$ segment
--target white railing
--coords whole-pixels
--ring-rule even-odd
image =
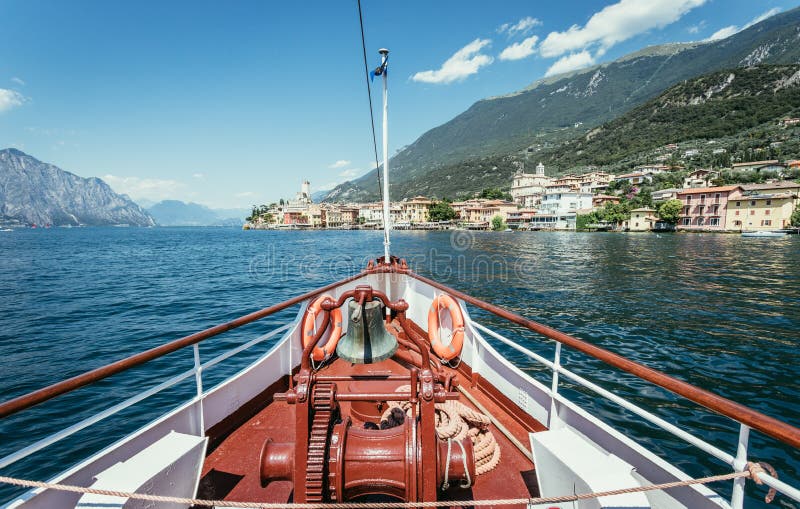
[[[474,321],[470,321],[473,327],[534,360],[552,370],[552,384],[549,390],[545,389],[551,398],[550,413],[551,421],[555,412],[556,400],[564,397],[558,394],[559,374],[629,411],[725,463],[738,472],[743,471],[747,464],[747,453],[750,427],[740,423],[740,428],[736,454],[732,455],[678,427],[652,413],[609,391],[562,366],[561,343],[556,341],[554,360],[551,361],[486,327]],[[800,490],[785,483],[765,473],[761,473],[758,478],[766,485],[794,500],[800,502]],[[730,504],[733,509],[743,508],[745,479],[740,478],[735,480]]]
[[[77,432],[112,416],[150,397],[174,386],[186,379],[195,376],[196,394],[191,401],[199,403],[198,417],[198,429],[202,435],[205,431],[202,407],[204,398],[208,393],[203,390],[202,374],[207,369],[241,352],[270,339],[290,329],[293,323],[287,323],[269,332],[215,357],[205,363],[201,363],[198,344],[193,345],[194,353],[193,358],[194,364],[193,368],[183,372],[147,390],[133,396],[119,403],[66,428],[37,441],[30,445],[0,459],[0,469],[7,467],[51,445],[71,436]]]

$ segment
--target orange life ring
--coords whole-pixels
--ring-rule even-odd
[[[463,347],[464,335],[464,318],[460,307],[455,299],[451,296],[447,294],[442,294],[434,298],[431,306],[429,310],[428,321],[428,335],[433,349],[436,355],[442,359],[448,361],[460,355]],[[449,345],[444,345],[440,337],[439,329],[440,325],[439,310],[447,310],[450,315],[453,327],[451,339]]]
[[[340,308],[334,308],[330,314],[330,319],[329,328],[333,328],[328,339],[322,346],[316,345],[312,351],[312,359],[317,362],[325,360],[331,357],[342,335],[342,312]],[[316,318],[322,309],[321,306],[323,301],[327,298],[334,300],[330,295],[325,294],[319,297],[308,306],[303,322],[303,347],[305,348],[313,339],[318,331],[316,328]]]

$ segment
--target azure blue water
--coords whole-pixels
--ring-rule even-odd
[[[395,232],[392,251],[409,259],[418,272],[729,398],[800,427],[800,238],[748,239],[733,235],[692,235],[453,232]],[[350,231],[243,231],[227,228],[54,228],[0,233],[0,395],[5,400],[277,302],[359,271],[368,259],[382,253],[382,233]],[[0,457],[158,383],[193,366],[190,348],[0,421]],[[573,370],[728,451],[734,452],[738,428],[733,422],[569,350],[563,360]],[[191,379],[0,472],[2,474],[43,480],[191,397],[195,389]],[[728,471],[723,465],[623,410],[565,382],[560,391],[587,406],[695,477]],[[770,461],[786,479],[799,482],[800,453],[753,432],[751,457]],[[294,309],[202,343],[201,354],[205,360],[295,317]],[[535,351],[552,357],[553,344],[473,309],[473,315]],[[206,387],[218,382],[263,352],[256,348],[224,362],[203,374]],[[540,381],[549,381],[549,373],[507,347],[502,352]],[[747,507],[762,507],[763,489],[748,487]],[[1,486],[0,502],[20,491]],[[781,496],[770,507],[797,507]],[[730,482],[714,487],[729,494]]]

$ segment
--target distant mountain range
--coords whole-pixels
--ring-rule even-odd
[[[534,154],[551,149],[569,140],[583,136],[592,129],[614,119],[654,98],[673,85],[711,72],[769,64],[779,65],[800,63],[800,7],[774,16],[723,40],[702,43],[672,44],[647,48],[602,65],[540,80],[525,89],[508,95],[481,100],[448,122],[427,132],[392,158],[390,165],[393,200],[420,194],[431,194],[424,185],[438,182],[437,192],[452,196],[455,192],[480,190],[481,186],[514,169],[521,159],[521,151],[528,149]],[[377,180],[374,170],[360,178],[337,186],[324,197],[326,201],[372,200],[378,197]],[[556,173],[566,172],[570,167],[558,167]]]
[[[165,200],[150,206],[147,210],[155,219],[160,226],[241,226],[244,222],[244,218],[250,214],[250,209],[213,209],[197,203],[187,203],[176,200]]]
[[[155,226],[155,219],[127,196],[116,194],[105,182],[98,178],[83,178],[41,161],[18,150],[9,148],[0,151],[0,224],[9,225],[88,225],[92,226],[111,225]]]

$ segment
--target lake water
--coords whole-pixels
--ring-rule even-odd
[[[477,296],[800,427],[800,238],[771,239],[743,238],[733,235],[697,235],[453,232],[394,232],[392,252],[408,259],[418,272]],[[337,231],[243,231],[227,228],[55,228],[0,233],[0,393],[5,400],[277,302],[354,273],[383,251],[381,232]],[[0,457],[182,371],[193,365],[190,348],[0,421]],[[728,451],[734,452],[738,425],[574,352],[565,351],[566,366]],[[138,427],[194,393],[193,379],[4,470],[1,474],[42,480]],[[723,465],[623,411],[565,383],[562,392],[595,410],[607,422],[620,426],[695,477],[728,471]],[[754,432],[751,436],[751,457],[771,462],[785,479],[799,483],[800,453]],[[294,317],[296,308],[202,343],[201,353],[204,360]],[[473,315],[550,358],[553,345],[474,309]],[[255,352],[238,356],[203,375],[208,388],[259,354]],[[547,381],[550,374],[505,347],[507,356],[538,379]],[[747,507],[762,507],[764,490],[748,487]],[[19,492],[0,485],[0,502]],[[769,507],[797,507],[781,496]],[[729,494],[730,482],[714,487]]]

